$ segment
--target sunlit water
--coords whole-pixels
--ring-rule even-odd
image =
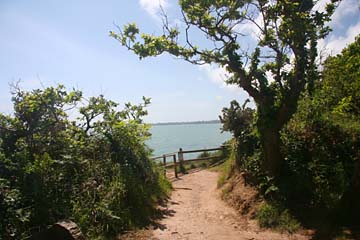
[[[166,153],[177,152],[181,148],[184,150],[188,150],[208,148],[215,148],[220,146],[227,140],[231,139],[231,134],[227,132],[221,133],[221,124],[200,124],[158,125],[152,126],[151,131],[152,135],[151,139],[147,141],[148,145],[154,150],[153,156],[159,156]],[[187,158],[192,157],[197,154],[187,154],[183,157]]]

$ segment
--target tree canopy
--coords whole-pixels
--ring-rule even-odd
[[[141,34],[136,24],[129,24],[117,33],[111,31],[110,35],[141,58],[160,55],[165,52],[195,64],[217,64],[225,68],[230,73],[226,83],[237,85],[245,90],[254,100],[257,106],[257,127],[259,131],[264,152],[263,168],[269,175],[277,176],[283,159],[280,152],[280,140],[279,131],[289,120],[296,110],[299,96],[306,86],[311,94],[314,82],[317,77],[317,68],[315,63],[317,55],[317,41],[327,35],[331,29],[324,23],[330,21],[338,1],[334,0],[327,4],[324,11],[316,10],[316,1],[308,0],[283,1],[261,0],[225,0],[221,1],[211,0],[179,0],[185,28],[182,35],[178,28],[170,26],[166,14],[163,23],[163,33],[160,37],[149,34]],[[241,27],[246,24],[257,31],[257,39],[251,39],[255,47],[247,50],[245,41],[247,33]],[[193,43],[191,36],[194,29],[203,35],[203,46],[198,46]]]
[[[328,107],[339,113],[348,114],[355,116],[359,116],[360,112],[360,70],[360,35],[358,35],[354,43],[351,44],[336,56],[330,57],[325,61],[324,65],[322,89],[322,95],[324,98],[324,104]]]

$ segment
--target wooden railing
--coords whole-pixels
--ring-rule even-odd
[[[219,156],[213,156],[198,158],[184,160],[184,154],[195,153],[201,153],[215,151],[220,151],[220,150],[224,153],[226,149],[227,146],[223,145],[223,146],[216,148],[204,149],[188,150],[184,151],[181,147],[178,152],[168,153],[161,156],[159,156],[151,158],[151,160],[155,160],[162,159],[162,162],[159,164],[164,167],[164,174],[166,177],[166,168],[169,167],[173,166],[174,170],[175,178],[178,178],[178,173],[177,168],[178,164],[182,169],[185,161],[187,163],[191,162],[207,160],[212,160],[220,158]],[[172,158],[172,162],[167,163],[167,158]]]

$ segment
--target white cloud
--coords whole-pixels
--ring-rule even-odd
[[[346,47],[350,43],[354,41],[356,36],[360,34],[360,18],[358,13],[360,12],[360,3],[356,0],[343,0],[338,7],[332,17],[332,21],[328,24],[335,30],[325,39],[320,40],[318,44],[320,53],[322,57],[326,57],[330,55],[334,55],[340,53],[342,49]],[[339,30],[344,29],[342,28],[347,27],[346,33],[339,34]],[[322,0],[322,8],[330,0]],[[351,20],[351,26],[349,23],[349,17]],[[347,24],[347,26],[343,25]]]
[[[346,27],[344,19],[350,16],[354,16],[354,21],[355,25],[350,26],[347,31],[345,36],[334,36],[334,32],[330,35],[331,37],[327,41],[321,40],[319,46],[327,49],[332,54],[336,54],[340,52],[346,45],[354,40],[356,35],[360,33],[360,26],[359,28],[360,20],[359,14],[360,10],[360,4],[359,0],[344,0],[340,2],[340,3],[332,17],[332,19],[329,24],[331,28],[341,28]],[[262,15],[258,14],[255,18],[255,23],[248,21],[245,22],[236,26],[235,30],[240,33],[250,36],[253,40],[257,40],[261,35],[261,31],[256,25],[256,24],[261,27],[263,26],[263,20]],[[316,11],[324,12],[326,5],[332,0],[319,0],[313,9]]]
[[[324,12],[325,10],[326,5],[332,1],[330,0],[319,0],[316,4],[313,9],[315,11]]]
[[[235,28],[235,31],[241,34],[244,34],[251,37],[252,39],[257,40],[261,35],[261,30],[259,27],[263,28],[263,18],[261,14],[257,14],[259,15],[255,18],[254,23],[250,21],[246,21],[237,25]]]
[[[358,0],[343,0],[339,5],[332,17],[332,21],[330,22],[330,26],[333,27],[337,26],[339,27],[343,27],[344,23],[343,22],[344,17],[351,15],[359,16],[359,12],[360,4]],[[359,17],[357,17],[357,20],[359,20]]]
[[[357,0],[344,0],[342,1],[341,1],[331,18],[332,18],[331,22],[328,24],[332,27],[343,27],[344,23],[343,22],[344,17],[346,17],[350,15],[354,15],[356,16],[359,11],[360,7],[360,2]],[[314,10],[317,11],[324,12],[325,10],[326,5],[332,1],[330,0],[321,0],[315,5]],[[359,19],[359,17],[356,18]]]
[[[354,42],[356,36],[360,34],[360,21],[354,25],[350,26],[347,31],[345,36],[332,36],[325,42],[326,41],[321,41],[319,45],[325,48],[326,53],[330,55],[334,55],[340,53],[343,48],[344,48],[350,43]]]
[[[161,6],[164,10],[165,9],[169,6],[168,0],[139,0],[139,3],[142,8],[151,16],[156,19],[159,19],[159,14],[161,10]]]
[[[228,86],[225,82],[226,79],[228,78],[229,74],[224,67],[218,67],[213,65],[207,64],[203,65],[200,65],[199,67],[202,72],[206,74],[206,76],[211,82],[215,83],[223,88],[227,87]]]
[[[217,101],[221,101],[223,98],[223,96],[218,95],[216,96],[215,97],[215,98]]]
[[[226,71],[225,67],[219,67],[214,65],[206,64],[204,65],[199,66],[199,67],[202,72],[205,73],[206,77],[207,78],[212,82],[223,88],[235,93],[243,94],[246,92],[239,87],[240,86],[226,84],[224,80],[228,79],[231,74]]]

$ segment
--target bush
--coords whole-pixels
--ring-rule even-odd
[[[228,158],[222,165],[215,167],[220,173],[220,174],[219,178],[217,182],[217,186],[218,188],[223,186],[228,178],[230,177],[234,168],[235,164],[235,155],[234,151],[235,151],[233,147],[231,147],[231,149],[230,154]]]
[[[187,171],[184,165],[185,164],[183,164],[179,165],[179,167],[177,168],[177,172],[179,172],[183,174],[187,174]]]
[[[283,209],[280,207],[276,205],[272,205],[267,203],[264,203],[258,210],[256,215],[256,219],[257,219],[260,226],[260,227],[267,228],[273,228],[277,229],[281,231],[285,231],[291,233],[293,233],[297,231],[300,227],[300,223],[294,218],[291,215],[287,209]]]
[[[248,98],[241,107],[236,100],[231,102],[229,108],[223,108],[222,113],[224,113],[220,117],[221,122],[223,126],[222,130],[231,132],[233,134],[235,141],[235,156],[236,164],[238,168],[243,168],[244,163],[248,157],[253,155],[259,147],[259,140],[255,133],[254,122],[255,110],[250,108],[246,107],[246,104],[251,101]]]
[[[328,58],[325,62],[320,81],[316,80],[313,91],[302,93],[296,112],[281,132],[282,147],[281,152],[284,159],[280,173],[276,178],[267,177],[261,168],[264,153],[259,146],[258,134],[253,122],[256,118],[256,114],[253,110],[245,108],[245,104],[241,107],[237,102],[233,101],[229,108],[224,108],[222,117],[223,129],[232,132],[234,136],[236,167],[242,171],[246,171],[247,182],[251,183],[256,186],[263,197],[268,201],[275,202],[293,211],[297,218],[307,223],[316,217],[315,222],[335,220],[337,224],[340,217],[345,223],[356,224],[358,220],[360,188],[360,170],[357,166],[360,158],[360,125],[359,116],[360,88],[359,67],[360,37],[358,36],[355,41],[342,51],[339,55]],[[272,205],[266,205],[259,211],[259,220],[263,226],[270,226],[285,225],[279,221],[291,222],[289,212]],[[226,175],[221,175],[219,185],[223,184]],[[287,228],[291,229],[294,224],[290,224]],[[271,120],[263,124],[271,124]],[[328,217],[334,215],[334,220]]]
[[[345,191],[349,188],[354,169],[357,154],[359,154],[356,146],[358,146],[360,137],[360,131],[354,130],[350,133],[339,125],[331,118],[321,115],[315,116],[314,111],[310,114],[299,111],[295,117],[283,131],[282,138],[284,144],[283,151],[284,155],[286,156],[282,171],[283,175],[279,186],[286,199],[291,202],[295,202],[304,206],[316,208],[331,209],[335,208]]]
[[[155,203],[166,195],[170,189],[170,185],[152,164],[148,157],[152,151],[144,144],[149,135],[147,124],[143,124],[141,119],[146,113],[145,108],[150,102],[144,97],[144,104],[134,105],[127,103],[122,111],[116,111],[117,104],[100,96],[91,98],[79,108],[78,119],[70,122],[65,109],[76,107],[82,98],[82,93],[78,91],[68,92],[61,86],[26,92],[15,87],[13,99],[15,112],[13,116],[0,115],[0,239],[21,239],[40,231],[62,219],[71,219],[78,223],[83,232],[91,239],[114,236],[124,230],[136,226],[146,224],[148,218],[153,212]]]
[[[200,167],[203,168],[207,168],[208,167],[207,163],[204,162],[200,164]]]
[[[212,156],[211,155],[209,152],[205,151],[203,152],[196,157],[199,158],[204,158]]]

